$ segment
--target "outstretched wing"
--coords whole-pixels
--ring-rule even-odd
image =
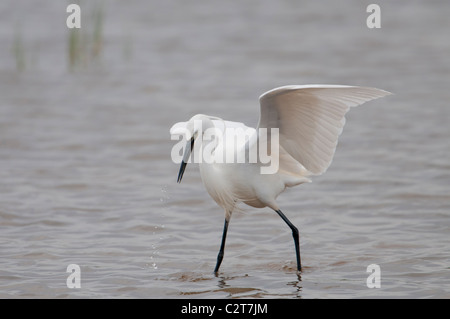
[[[345,123],[345,115],[351,107],[360,105],[365,102],[391,94],[386,91],[374,88],[364,87],[333,85],[306,85],[302,86],[287,86],[276,88],[265,93],[260,96],[260,117],[258,128],[279,128],[279,144],[291,157],[297,161],[313,174],[318,175],[326,171],[330,164],[334,155],[339,136]]]

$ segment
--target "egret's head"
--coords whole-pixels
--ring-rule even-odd
[[[202,135],[205,130],[209,128],[214,127],[212,120],[222,120],[218,118],[201,114],[197,114],[192,117],[189,121],[176,123],[171,129],[170,132],[173,135],[180,135],[185,137],[186,143],[184,150],[183,158],[181,164],[179,171],[178,176],[177,182],[180,183],[181,181],[191,153],[194,147],[194,144],[198,137]]]

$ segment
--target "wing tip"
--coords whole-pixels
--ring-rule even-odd
[[[353,87],[357,89],[359,89],[358,88],[371,91],[378,94],[376,98],[381,97],[387,96],[389,95],[393,95],[395,94],[391,92],[386,90],[373,87],[355,86]]]
[[[322,89],[331,88],[329,89],[336,88],[354,88],[367,89],[380,94],[374,98],[379,98],[390,95],[394,95],[394,93],[385,90],[372,87],[359,86],[345,85],[323,84],[309,84],[305,85],[288,85],[277,87],[265,92],[259,96],[259,101],[270,96],[274,96],[282,92],[290,90],[305,89],[311,89],[315,88],[319,89],[324,88]]]

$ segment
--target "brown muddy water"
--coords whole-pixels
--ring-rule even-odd
[[[368,3],[357,1],[127,1],[81,2],[81,30],[69,30],[66,26],[68,1],[5,1],[0,6],[0,298],[450,298],[450,40],[449,1],[377,1],[381,9],[381,29],[369,29],[366,25]],[[271,209],[249,209],[232,217],[224,260],[218,277],[212,275],[222,231],[223,212],[204,191],[196,165],[189,165],[181,185],[176,184],[178,166],[171,161],[170,152],[175,142],[170,140],[169,127],[200,112],[255,126],[258,120],[258,95],[280,85],[310,83],[345,84],[379,87],[396,94],[351,110],[332,165],[325,175],[313,179],[313,183],[290,189],[277,198],[281,208],[299,229],[304,270],[299,277],[295,271],[295,256],[290,230]],[[68,264],[80,265],[81,287],[70,289],[66,285]],[[379,264],[381,288],[367,288],[367,265]]]

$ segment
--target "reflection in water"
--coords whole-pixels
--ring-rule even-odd
[[[221,292],[225,292],[227,298],[249,297],[253,297],[255,298],[259,297],[265,293],[263,290],[257,288],[241,287],[227,283],[227,281],[234,281],[240,278],[236,277],[230,277],[221,275],[218,279],[217,286]],[[248,274],[240,277],[242,278],[249,278]]]
[[[298,274],[298,280],[296,281],[288,282],[287,284],[288,286],[292,286],[295,289],[296,293],[296,297],[301,298],[302,296],[301,292],[302,292],[301,280],[301,276],[302,275]]]
[[[273,297],[273,295],[270,291],[258,288],[245,287],[242,284],[247,284],[253,281],[251,277],[247,274],[240,276],[227,276],[222,274],[217,276],[217,286],[221,292],[225,292],[228,294],[227,297],[234,298],[245,298],[249,297],[256,298],[261,298],[271,296]],[[301,285],[301,275],[297,272],[297,280],[293,281],[287,281],[284,285],[292,287],[295,289],[289,293],[284,293],[279,296],[290,298],[301,297],[302,286]],[[285,275],[292,276],[292,272]],[[241,285],[237,285],[235,281],[241,283]],[[281,280],[278,284],[282,285]]]

